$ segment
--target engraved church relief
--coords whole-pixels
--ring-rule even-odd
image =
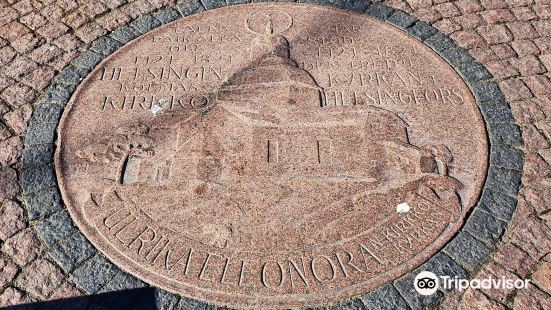
[[[130,265],[141,279],[192,297],[195,289],[224,302],[224,296],[237,292],[235,307],[294,307],[316,301],[338,289],[346,299],[402,274],[402,269],[425,260],[443,246],[461,225],[462,218],[477,198],[486,156],[484,132],[474,100],[459,76],[436,54],[402,32],[358,14],[349,15],[339,10],[298,5],[256,5],[254,11],[239,5],[204,13],[202,19],[183,19],[132,43],[126,53],[116,54],[92,74],[100,78],[80,88],[60,128],[60,151],[55,155],[58,180],[72,216],[88,238],[112,259]],[[212,79],[190,79],[175,69],[196,67],[199,58],[202,65],[221,67]],[[429,88],[455,88],[461,97],[461,106],[446,104],[456,99],[445,91],[429,103],[422,93]],[[402,92],[417,98],[410,103],[394,104],[392,94]],[[240,39],[199,42],[197,39],[234,36]],[[407,203],[410,211],[397,214],[396,205]],[[464,144],[468,137],[482,141],[480,145]],[[190,45],[193,49],[174,51],[169,47]],[[231,55],[231,62],[220,61],[215,55]],[[312,18],[319,18],[323,28],[312,27]],[[136,81],[128,69],[139,67]],[[209,24],[224,25],[215,29],[204,28]],[[354,50],[354,60],[345,52]],[[466,118],[468,125],[456,121]]]
[[[163,116],[153,118],[152,124],[117,128],[113,137],[80,151],[77,156],[91,163],[100,161],[116,163],[115,181],[122,197],[131,197],[144,210],[159,207],[185,223],[181,229],[187,235],[217,247],[256,249],[250,240],[267,238],[272,235],[291,236],[289,244],[282,245],[284,249],[298,249],[302,246],[330,243],[372,228],[364,226],[363,218],[375,208],[385,208],[385,204],[393,205],[395,199],[424,200],[435,206],[445,205],[454,206],[447,210],[457,216],[461,213],[461,204],[456,193],[463,185],[448,175],[448,165],[454,158],[446,146],[425,145],[420,147],[410,143],[407,123],[394,112],[373,106],[351,107],[325,105],[324,91],[306,70],[299,68],[291,56],[289,42],[282,34],[292,26],[292,18],[286,13],[256,14],[247,20],[246,28],[256,35],[251,44],[248,59],[241,63],[213,95],[214,104],[194,113],[170,127],[163,127]],[[320,189],[327,192],[314,201],[302,201],[307,195]],[[260,215],[265,220],[253,228],[249,227],[251,216]],[[294,208],[306,204],[304,213],[290,214]],[[344,225],[358,228],[343,232],[339,227]],[[213,222],[205,218],[213,214],[217,214]],[[282,216],[290,221],[279,222],[275,219]],[[377,219],[384,220],[388,215],[380,214]],[[284,25],[274,24],[274,20],[283,21]],[[156,195],[163,196],[162,200],[155,200]],[[304,234],[314,227],[314,233]]]
[[[155,153],[154,140],[148,136],[149,127],[142,124],[130,127],[120,127],[116,129],[113,136],[101,140],[97,143],[89,145],[75,153],[77,157],[86,161],[88,166],[94,163],[114,163],[117,168],[113,179],[120,184],[130,184],[136,181],[137,174],[139,173],[141,159],[153,157]]]

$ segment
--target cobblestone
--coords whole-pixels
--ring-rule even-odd
[[[513,309],[519,309],[517,310],[526,309],[547,309],[551,308],[551,298],[543,292],[538,289],[533,285],[529,285],[529,288],[525,290],[521,290],[520,289],[513,302]]]
[[[60,241],[77,232],[77,229],[72,224],[70,217],[67,212],[62,211],[52,215],[45,220],[38,223],[35,227],[42,240],[47,244],[45,245],[51,246]]]
[[[25,194],[23,198],[26,204],[29,219],[34,220],[41,217],[47,216],[61,209],[61,199],[57,189],[52,188],[48,188],[37,192]]]
[[[1,254],[0,255],[0,270],[3,270],[0,274],[0,291],[6,287],[10,284],[17,274],[19,270],[18,266],[7,257],[5,255]]]
[[[504,193],[512,195],[516,195],[518,193],[519,187],[521,183],[521,176],[520,172],[503,168],[494,168],[489,170],[488,174],[488,178],[487,182],[488,188]]]
[[[497,218],[506,221],[510,220],[516,208],[517,203],[516,199],[509,196],[503,193],[498,192],[490,189],[485,189],[482,195],[480,202],[480,209],[489,213],[493,215]]]
[[[453,278],[468,278],[468,274],[466,270],[462,267],[449,256],[441,252],[430,259],[421,269],[425,271],[430,271],[437,275],[444,275],[449,276]],[[449,288],[448,290],[456,289],[454,288]]]
[[[117,274],[118,270],[114,265],[109,262],[101,255],[96,255],[84,263],[71,274],[71,279],[84,290],[89,293],[93,293],[97,292]]]
[[[15,260],[13,261],[20,266],[24,266],[31,262],[40,256],[43,252],[38,239],[32,229],[29,228],[21,231],[6,241],[2,246],[2,251],[7,254]]]
[[[17,175],[16,171],[12,168],[8,167],[0,167],[0,203],[14,198],[19,191],[19,188],[17,179]]]
[[[523,166],[523,153],[521,150],[514,148],[502,146],[495,146],[497,147],[492,147],[490,157],[490,162],[496,166],[499,167],[521,170]]]
[[[493,102],[491,103],[486,103],[481,105],[481,110],[487,121],[492,123],[501,122],[513,123],[514,121],[513,115],[512,115],[510,106],[505,102]]]
[[[23,270],[21,274],[17,277],[16,282],[17,285],[25,289],[26,291],[43,299],[47,298],[62,282],[64,277],[59,269],[54,264],[47,260],[41,258],[36,260],[27,268]]]
[[[412,35],[418,38],[422,41],[426,40],[427,39],[432,35],[436,33],[436,29],[435,29],[426,23],[424,22],[417,22],[412,26],[406,29]]]
[[[391,8],[387,6],[375,4],[375,5],[370,6],[366,11],[367,14],[381,19],[385,19],[391,15],[393,14],[394,10]],[[409,24],[413,24],[413,22]]]
[[[84,67],[82,68],[92,69],[102,60],[102,56],[101,55],[91,51],[87,51],[83,53],[72,62],[77,66]]]
[[[92,50],[99,53],[104,55],[108,55],[112,53],[119,48],[122,44],[116,40],[104,36],[99,38],[95,41],[93,43],[91,47],[91,51]]]
[[[486,117],[492,122],[490,139],[493,145],[489,162],[498,168],[490,169],[489,188],[484,190],[479,207],[465,227],[477,237],[464,232],[448,245],[445,251],[460,267],[472,272],[481,267],[482,262],[491,261],[489,247],[505,232],[503,243],[492,257],[504,271],[523,277],[532,273],[536,285],[503,296],[490,293],[470,290],[463,295],[453,297],[466,308],[484,308],[543,309],[550,308],[548,292],[541,278],[547,276],[544,258],[551,250],[550,226],[544,222],[549,199],[546,195],[544,179],[549,173],[545,162],[549,156],[545,151],[551,140],[551,82],[549,74],[551,63],[551,29],[549,1],[499,0],[474,0],[442,1],[414,0],[404,1],[390,0],[383,3],[393,8],[374,6],[369,11],[405,29],[445,56],[452,57],[457,70],[470,82],[476,98],[487,103],[483,106]],[[17,286],[7,280],[4,291],[0,290],[0,306],[29,302],[28,292],[35,298],[62,298],[82,294],[73,284],[79,275],[68,276],[66,270],[74,270],[82,275],[103,264],[88,265],[99,257],[89,258],[92,253],[80,236],[62,207],[51,169],[34,169],[46,163],[51,154],[55,130],[61,111],[57,106],[36,110],[32,117],[31,125],[27,126],[36,99],[60,103],[68,98],[76,84],[108,54],[114,49],[114,45],[99,45],[101,39],[95,42],[97,54],[89,49],[92,42],[105,34],[122,44],[137,37],[139,33],[184,16],[204,10],[203,4],[196,0],[173,4],[177,1],[138,1],[129,3],[119,0],[106,2],[46,1],[15,1],[1,4],[0,17],[0,117],[0,211],[19,194],[19,183],[23,185],[25,192],[22,196],[28,215],[43,242],[53,250],[48,252],[51,257],[61,253],[81,253],[73,257],[56,256],[57,261],[67,261],[63,269],[57,269],[64,277],[60,287],[52,290]],[[411,286],[402,279],[393,285],[362,297],[364,305],[380,308],[387,304],[405,309],[405,300],[415,309],[431,301],[421,300],[411,292]],[[120,271],[107,266],[97,283],[78,282],[79,287],[90,291],[127,285]],[[195,302],[158,290],[158,303],[186,308]],[[367,7],[364,1],[334,1],[332,5],[363,12]],[[17,219],[13,224],[21,228],[2,245],[2,251],[24,232],[35,229]],[[18,139],[28,144],[38,144],[20,154],[16,143]],[[207,9],[221,5],[224,1],[203,1]],[[471,62],[470,54],[484,65],[460,66],[465,62]],[[522,190],[518,209],[515,197],[522,177]],[[22,274],[30,274],[29,266],[34,266],[35,259],[20,269]],[[45,91],[55,74],[58,85]],[[59,71],[74,59],[72,67],[60,75]],[[509,220],[508,230],[494,225]],[[498,83],[488,82],[491,76],[483,69],[487,67]],[[132,25],[108,32],[131,21]],[[513,114],[509,113],[505,100],[509,101]],[[36,177],[40,178],[47,184],[39,186]],[[469,246],[473,251],[459,251]],[[443,33],[449,34],[455,41],[451,41]],[[394,9],[406,9],[407,14]],[[387,303],[372,303],[380,299]],[[20,137],[28,131],[27,138]],[[523,157],[527,162],[523,169]]]
[[[492,130],[490,134],[490,140],[493,144],[498,145],[503,145],[518,146],[522,144],[522,140],[521,133],[518,126],[516,124],[500,123],[490,123],[489,126]]]
[[[525,277],[533,268],[537,262],[533,259],[524,251],[510,243],[507,243],[500,248],[494,255],[494,260],[498,263],[503,266],[508,270],[512,272],[521,277]]]
[[[55,176],[54,169],[51,163],[47,165],[26,170],[22,172],[21,177],[21,182],[22,188],[25,193],[29,193],[37,191],[51,187],[56,185],[56,181]]]
[[[153,12],[153,16],[162,23],[165,24],[173,21],[181,17],[180,13],[176,10],[172,8],[167,8],[154,13]]]
[[[519,277],[510,272],[509,272],[502,267],[492,262],[488,263],[490,264],[485,265],[477,275],[477,278],[485,279],[490,277],[498,279],[501,278],[510,279],[514,281],[520,279]],[[502,287],[498,288],[483,288],[480,290],[492,299],[502,303],[506,302],[514,293],[514,287]]]
[[[362,301],[359,299],[355,299],[350,301],[349,301],[335,305],[329,308],[331,310],[366,310],[366,308]]]
[[[473,271],[482,265],[482,263],[490,253],[490,249],[467,232],[460,232],[444,249],[444,251],[463,266],[469,271]],[[469,251],[465,251],[465,249],[470,249]]]
[[[465,227],[467,231],[490,247],[492,247],[498,242],[505,231],[506,223],[502,221],[483,211],[475,210],[471,215],[468,220]]]
[[[383,310],[404,309],[408,307],[405,301],[393,285],[386,285],[377,289],[372,292],[361,297],[368,309],[379,309]]]
[[[63,299],[75,297],[79,297],[82,293],[73,285],[66,281],[65,281],[58,287],[50,297],[50,300]],[[69,309],[74,309],[74,307],[70,307]]]
[[[443,296],[443,292],[437,291],[433,294],[428,296],[422,295],[416,292],[413,286],[415,275],[422,270],[416,270],[411,273],[398,280],[394,283],[401,296],[405,299],[409,307],[413,309],[423,309],[427,307],[436,303]]]
[[[73,233],[66,239],[60,241],[51,247],[51,249],[48,253],[59,265],[64,271],[68,273],[72,271],[81,263],[96,253],[96,249],[91,245],[81,233]]]
[[[27,222],[26,222],[23,208],[17,203],[13,201],[6,201],[0,204],[0,240],[5,241],[16,233],[21,230],[27,226]]]
[[[13,106],[19,106],[27,102],[31,101],[37,97],[37,93],[31,88],[27,86],[20,83],[17,83],[10,86],[4,90],[0,96],[5,101],[9,104]]]
[[[161,25],[161,22],[151,15],[145,15],[130,23],[130,25],[142,33],[145,33]]]
[[[511,241],[516,244],[530,255],[534,259],[539,260],[545,256],[546,254],[551,252],[551,229],[532,215],[523,220],[525,221],[512,232]]]
[[[141,290],[136,290],[136,289],[148,286],[143,282],[125,273],[122,272],[115,275],[115,277],[104,286],[98,293],[116,292],[127,289],[132,289],[134,290],[127,294],[109,295],[97,295],[95,299],[98,304],[109,309],[121,309],[128,308],[133,305],[137,304],[136,300],[138,300],[140,296],[138,295],[142,294]]]
[[[171,293],[167,292],[163,290],[156,289],[155,292],[155,297],[157,306],[159,310],[178,309],[179,304],[180,300],[180,297]]]
[[[1,294],[0,295],[0,307],[5,307],[13,305],[25,304],[31,302],[31,300],[22,292],[15,288],[11,287],[9,287]]]
[[[505,310],[505,307],[501,304],[489,298],[478,290],[470,289],[466,291],[463,297],[463,302],[460,306],[460,309],[477,309],[498,310]]]
[[[532,278],[538,286],[548,293],[551,293],[551,254],[548,254],[544,261],[537,269],[534,273],[533,272]]]

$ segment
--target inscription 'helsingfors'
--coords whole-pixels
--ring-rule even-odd
[[[437,252],[462,225],[463,219],[478,197],[487,167],[487,148],[484,126],[472,94],[456,72],[430,49],[397,28],[362,15],[329,8],[292,4],[238,5],[191,16],[159,28],[126,45],[99,65],[77,90],[63,116],[59,131],[59,145],[56,155],[56,168],[63,197],[75,222],[93,244],[124,269],[150,283],[193,298],[237,307],[291,307],[324,303],[350,297],[372,289],[411,270]],[[397,213],[396,206],[407,202],[410,211]]]

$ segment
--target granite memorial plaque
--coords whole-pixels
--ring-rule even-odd
[[[145,281],[181,295],[221,305],[241,307],[292,307],[327,303],[354,297],[392,280],[415,268],[436,253],[460,228],[467,212],[476,203],[486,173],[488,148],[484,124],[472,93],[459,75],[429,47],[394,26],[363,15],[332,8],[294,4],[237,5],[197,14],[158,28],[127,44],[96,67],[78,88],[65,111],[58,130],[59,138],[55,159],[58,182],[71,216],[90,241],[116,264]]]

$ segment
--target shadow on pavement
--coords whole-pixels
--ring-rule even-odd
[[[73,310],[96,309],[157,309],[155,293],[155,289],[150,287],[142,288],[118,291],[79,297],[40,302],[7,307],[1,309],[20,310]]]

